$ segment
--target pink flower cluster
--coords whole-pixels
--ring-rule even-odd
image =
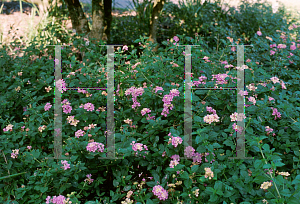
[[[150,114],[147,115],[149,116],[145,119],[150,120],[155,120],[155,116],[150,117]]]
[[[63,168],[64,170],[68,170],[66,169],[70,168],[70,164],[68,164],[68,161],[65,160],[61,161],[61,164],[65,165],[64,166],[60,168]]]
[[[280,83],[279,80],[279,78],[275,77],[270,78],[270,80],[275,84],[276,83]]]
[[[81,136],[82,136],[86,133],[80,129],[81,130],[76,131],[75,133],[75,137],[78,138]]]
[[[178,137],[174,137],[170,135],[172,134],[170,133],[167,135],[172,137],[168,140],[170,140],[168,143],[170,144],[171,142],[173,146],[177,147],[179,145],[177,144],[182,144],[182,140],[183,142],[182,138]]]
[[[191,146],[188,146],[184,151],[184,155],[188,158],[193,158],[193,162],[197,162],[201,163],[202,161],[202,154],[198,153],[199,152],[195,153],[195,149]],[[205,162],[209,162],[208,161],[206,158],[207,155],[208,157],[209,153],[205,153]],[[214,159],[209,163],[213,163],[211,162],[216,161]],[[213,152],[212,154],[215,156],[215,155]]]
[[[71,113],[72,107],[71,108],[70,104],[67,99],[66,99],[62,101],[63,112],[67,114]]]
[[[258,88],[254,86],[253,83],[248,85],[245,87],[251,91],[254,91]]]
[[[40,133],[41,132],[44,130],[46,130],[44,129],[48,127],[44,125],[42,127],[41,125],[38,129]]]
[[[176,43],[180,40],[179,39],[177,36],[174,36],[173,39]]]
[[[93,111],[94,109],[94,105],[91,103],[86,103],[83,107],[82,105],[78,107],[80,108],[84,107],[85,110],[89,111]]]
[[[128,50],[128,46],[126,45],[124,45],[122,49],[123,50]]]
[[[240,90],[238,94],[240,94],[242,96],[248,95],[248,93],[249,92]]]
[[[270,103],[273,99],[275,102],[275,99],[269,96],[268,96]]]
[[[169,168],[174,168],[174,165],[175,167],[178,163],[179,165],[180,157],[179,155],[174,155],[170,157],[172,158],[170,159],[172,159],[169,165],[171,167]]]
[[[151,110],[147,108],[143,108],[141,112],[141,113],[143,117],[146,113],[150,113],[151,111]],[[148,115],[149,117],[149,114]]]
[[[235,122],[232,126],[235,131],[238,132],[240,133],[238,134],[242,134],[244,128],[240,126],[238,126]]]
[[[10,130],[11,131],[12,131],[12,127],[15,126],[10,124],[8,125],[7,126],[7,127],[2,130],[5,132]]]
[[[161,114],[167,117],[167,114],[169,114],[169,112],[168,108],[170,107],[171,111],[173,107],[173,104],[171,104],[171,100],[172,101],[174,96],[179,96],[179,91],[176,89],[172,89],[169,95],[165,95],[162,100],[164,103],[164,108]],[[132,106],[133,110],[136,106],[140,106],[140,103],[137,102],[136,98],[139,94],[141,96],[144,92],[143,88],[141,87],[136,89],[135,87],[131,87],[131,88],[125,91],[125,95],[127,95],[132,94],[133,98],[132,99],[134,103]],[[151,112],[151,110],[147,108],[144,108],[141,112],[142,115],[144,115],[147,113]],[[162,90],[163,91],[162,87],[156,87],[155,90],[155,94],[158,90]],[[155,116],[150,117],[149,113],[147,119],[147,120],[155,118],[153,117]],[[160,95],[163,93],[159,93]]]
[[[262,35],[261,31],[257,31],[257,35],[261,36]]]
[[[140,106],[140,104],[141,103],[137,102],[137,96],[141,96],[144,92],[144,89],[141,87],[136,89],[135,87],[133,87],[129,88],[129,89],[125,91],[125,94],[126,96],[131,94],[132,95],[132,99],[134,103],[132,106],[133,110],[134,108],[135,110],[136,106]]]
[[[67,120],[69,124],[74,125],[72,126],[77,126],[77,123],[81,121],[74,119],[75,116],[68,116]]]
[[[66,84],[63,79],[61,79],[56,82],[56,86],[59,91],[61,91],[62,94],[64,90],[65,92],[66,90]]]
[[[204,59],[205,61],[205,63],[210,62],[209,57],[205,56],[201,59]]]
[[[226,74],[216,74],[218,75],[213,75],[212,74],[213,78],[212,80],[216,79],[216,84],[227,84],[228,83],[225,79],[226,77],[230,77]]]
[[[14,149],[16,150],[12,150],[11,157],[11,158],[15,158],[13,159],[17,158],[17,157],[19,153],[19,149]]]
[[[254,97],[250,96],[248,99],[248,101],[253,103],[254,106],[256,103],[256,99]]]
[[[143,143],[135,143],[135,141],[133,141],[131,142],[132,148],[132,149],[136,152],[135,155],[138,155],[137,151],[139,150],[140,152],[144,150],[143,149],[144,147],[146,151],[147,149],[148,150],[147,146],[142,144]],[[145,154],[147,153],[145,150]],[[144,156],[143,156],[144,158],[146,157]]]
[[[96,152],[94,151],[98,150],[98,152],[103,152],[104,150],[104,144],[95,142],[92,142],[88,144],[86,148],[88,150],[86,151],[92,152]]]
[[[267,132],[270,133],[274,130],[272,129],[268,126],[265,127]]]
[[[220,60],[221,64],[223,64],[227,65],[228,63],[226,60],[225,61],[221,61]]]
[[[131,146],[132,144],[132,148],[134,151],[138,151],[136,150],[142,151],[144,146],[145,150],[148,150],[147,146],[142,144],[143,143],[135,143],[135,141],[132,141]]]
[[[47,103],[44,107],[44,110],[47,111],[52,107],[51,103]]]
[[[192,86],[196,85],[198,87],[199,84],[205,84],[207,83],[203,81],[207,79],[208,78],[204,76],[200,76],[202,77],[199,77],[199,81],[194,81],[192,82]]]
[[[55,196],[51,199],[50,195],[49,197],[48,195],[46,199],[46,204],[49,204],[50,202],[56,204],[65,204],[65,202],[66,198],[64,196],[60,195],[59,196]]]
[[[168,193],[165,189],[164,190],[162,186],[158,185],[154,186],[152,191],[155,196],[159,196],[157,197],[161,200],[165,200],[168,199]]]
[[[234,67],[234,66],[230,64],[231,65],[225,65],[224,68],[227,68]]]
[[[85,176],[89,177],[83,181],[88,181],[90,185],[94,180],[95,179],[91,179],[91,176],[93,175],[89,174]]]
[[[271,108],[273,111],[272,115],[275,115],[275,119],[274,120],[278,119],[276,118],[281,118],[281,113],[279,112],[278,111],[276,108],[271,107]]]
[[[166,118],[168,113],[169,115],[169,108],[168,110],[169,106],[172,111],[173,105],[172,103],[171,105],[171,103],[173,99],[174,98],[172,97],[179,96],[179,91],[176,89],[172,89],[170,92],[170,94],[164,96],[162,100],[164,103],[164,108],[161,114],[162,116],[163,114]],[[163,91],[162,87],[158,87],[156,88],[161,88],[162,92]]]
[[[219,122],[219,117],[216,113],[216,110],[212,109],[212,107],[208,107],[208,105],[206,108],[208,112],[210,112],[214,114],[206,115],[204,118],[204,122],[211,124],[213,122]]]
[[[243,121],[246,117],[244,113],[238,113],[236,112],[230,115],[230,117],[232,122],[235,121]]]

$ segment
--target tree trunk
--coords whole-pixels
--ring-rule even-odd
[[[65,0],[69,13],[70,19],[71,17],[72,26],[73,30],[78,34],[84,34],[83,38],[84,37],[86,37],[89,35],[90,31],[89,24],[88,26],[88,21],[86,17],[80,4],[79,0]],[[78,61],[83,61],[84,55],[84,53],[82,53],[79,51],[77,51],[75,55],[76,55]]]
[[[97,41],[99,42],[101,40],[106,41],[108,45],[110,38],[110,31],[112,19],[112,13],[111,15],[112,9],[112,0],[92,0],[92,21],[93,21],[91,34],[89,36],[90,38],[94,38],[96,39],[91,41],[94,43]]]
[[[158,19],[161,12],[163,8],[163,6],[165,2],[165,0],[155,0],[154,3],[153,9],[151,17],[149,32],[149,37],[148,41],[150,41],[154,43],[157,43],[157,39],[156,35],[158,23]],[[156,52],[159,46],[158,44],[152,51]]]
[[[69,13],[70,17],[71,17],[72,27],[78,34],[83,34],[83,33],[87,36],[90,31],[89,24],[88,26],[88,21],[79,2],[79,0],[65,0]]]

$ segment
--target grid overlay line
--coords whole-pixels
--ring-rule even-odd
[[[184,97],[184,148],[185,150],[188,146],[192,146],[192,135],[191,137],[192,129],[192,113],[191,92],[191,88],[192,90],[191,83],[191,46],[198,46],[196,45],[185,45],[185,70]],[[240,114],[245,113],[245,97],[239,94],[240,90],[244,92],[244,81],[245,83],[244,69],[237,69],[237,87],[215,88],[193,88],[194,89],[218,89],[222,90],[231,89],[237,89],[237,113]],[[237,145],[236,149],[237,153],[237,157],[229,157],[229,159],[255,159],[251,157],[245,157],[245,124],[244,119],[241,121],[237,121],[237,127],[243,128],[243,132],[237,132]],[[237,67],[242,67],[244,64],[244,46],[248,45],[237,45]],[[180,159],[188,159],[185,154],[184,157],[180,157]],[[254,45],[249,45],[252,46]]]
[[[114,121],[114,71],[114,46],[120,46],[118,45],[99,45],[102,46],[107,46],[107,65],[108,69],[107,82],[107,88],[103,87],[85,88],[75,87],[66,87],[66,89],[94,89],[98,90],[105,89],[107,90],[107,133],[106,140],[107,146],[107,150],[106,157],[97,157],[100,159],[125,159],[122,157],[119,158],[115,157],[115,142],[114,133],[115,135],[114,128],[115,130]],[[46,157],[46,159],[70,159],[70,157],[62,157],[62,110],[61,97],[62,95],[61,90],[59,90],[56,84],[54,84],[55,87],[54,92],[55,96],[54,121],[54,157]],[[55,82],[57,82],[62,79],[61,60],[61,45],[48,45],[51,46],[55,46],[55,74]]]

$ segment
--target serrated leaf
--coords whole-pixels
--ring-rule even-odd
[[[184,183],[185,187],[189,189],[190,188],[192,188],[192,179],[188,178],[190,179],[184,180]]]
[[[192,173],[198,172],[197,171],[199,167],[198,165],[195,165],[191,167],[191,169]]]
[[[255,169],[259,169],[263,166],[263,162],[260,160],[256,160],[254,163],[254,165]]]
[[[188,179],[189,178],[189,174],[185,171],[179,176],[184,179]]]
[[[253,181],[258,184],[259,184],[263,183],[266,179],[266,176],[260,175],[259,175],[256,177],[255,178]]]
[[[123,189],[123,191],[129,191],[131,188],[130,184],[129,186],[125,186]]]
[[[281,162],[277,162],[275,163],[274,163],[276,167],[280,167],[285,165],[285,164]]]
[[[116,187],[119,185],[119,182],[115,180],[113,180],[113,186]]]
[[[195,122],[201,122],[201,118],[199,116],[195,116],[194,119]]]
[[[263,169],[268,169],[272,167],[272,165],[268,163],[263,165]]]
[[[146,202],[146,204],[155,204],[152,202],[153,201],[148,199]]]

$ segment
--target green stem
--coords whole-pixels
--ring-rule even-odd
[[[138,193],[139,197],[140,197],[143,204],[145,204],[145,203],[139,192]]]
[[[277,187],[275,180],[274,181],[274,185],[276,190],[279,197],[281,198],[280,194]],[[266,164],[267,164],[267,162],[265,158],[261,148],[260,145],[258,145],[261,153],[264,159]],[[268,168],[269,174],[273,181],[273,177],[269,169]],[[276,198],[275,195],[274,197]]]

